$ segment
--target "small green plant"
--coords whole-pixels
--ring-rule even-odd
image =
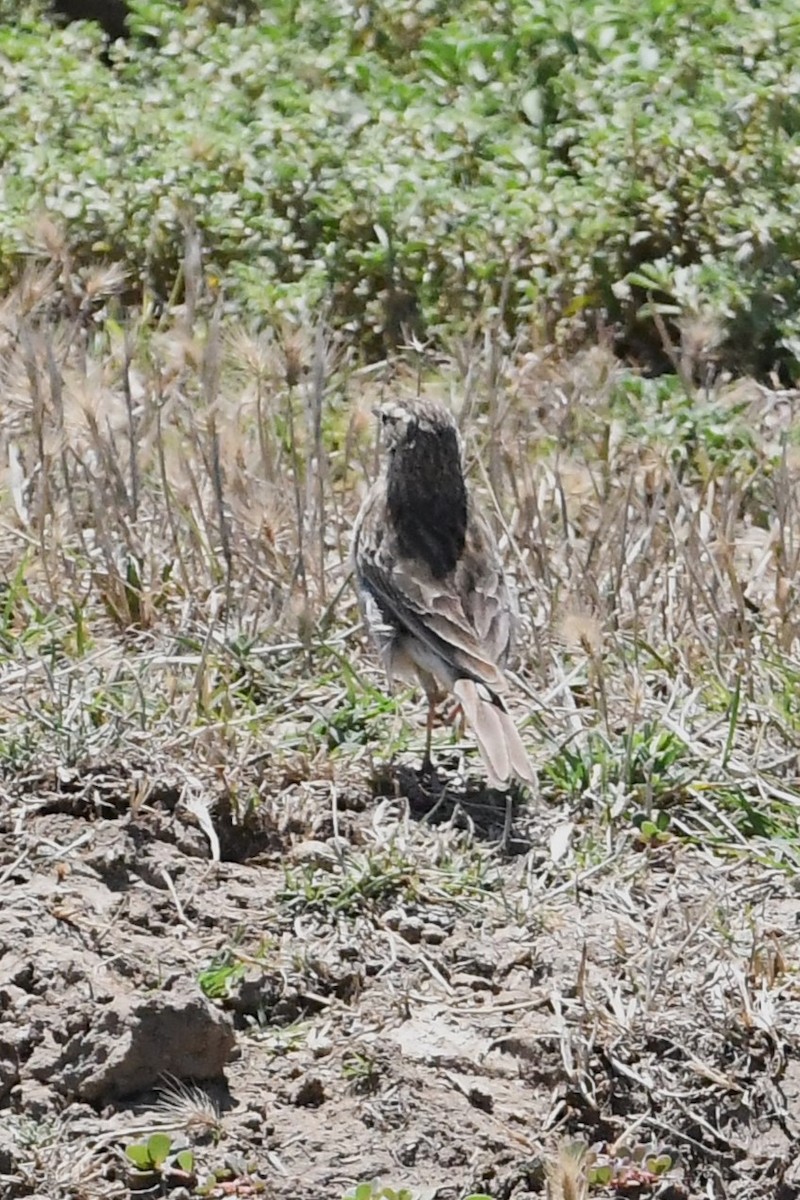
[[[156,1172],[160,1171],[166,1161],[171,1149],[171,1140],[168,1135],[157,1133],[150,1136],[146,1143],[134,1143],[126,1147],[126,1155],[138,1170]]]
[[[238,959],[233,949],[227,948],[212,958],[208,966],[199,972],[197,977],[200,988],[208,999],[215,1000],[223,1000],[228,998],[238,982],[243,978],[246,972],[246,965]]]
[[[417,867],[409,862],[395,849],[391,847],[385,850],[349,855],[342,869],[329,870],[312,865],[296,870],[286,870],[284,886],[280,895],[281,900],[293,910],[308,909],[350,915],[355,915],[371,909],[387,907],[398,896],[413,898],[419,894],[420,882]]]
[[[590,788],[593,780],[593,756],[582,748],[574,745],[565,745],[558,752],[543,768],[543,777],[550,782],[556,794],[575,800]]]
[[[211,1174],[197,1189],[197,1194],[212,1200],[222,1200],[226,1197],[235,1196],[246,1196],[251,1197],[264,1195],[267,1191],[267,1185],[259,1176],[257,1163],[241,1153],[231,1152],[225,1156],[224,1165],[215,1169]]]
[[[370,1093],[377,1090],[384,1065],[378,1058],[363,1052],[354,1052],[345,1056],[342,1065],[342,1071],[345,1078],[353,1086],[354,1090],[365,1093]]]
[[[646,847],[656,847],[669,841],[671,837],[669,830],[669,815],[664,811],[660,811],[652,816],[641,814],[634,815],[634,824],[637,828],[639,842]]]
[[[329,750],[358,745],[369,745],[375,736],[375,731],[385,725],[384,718],[396,716],[397,703],[394,697],[379,693],[373,689],[364,688],[359,692],[349,691],[331,712],[319,712],[309,732],[320,740],[325,739]],[[398,750],[398,745],[387,747],[387,751]]]
[[[666,797],[683,787],[693,777],[690,768],[684,765],[686,746],[678,736],[658,726],[657,722],[646,722],[639,728],[633,728],[617,739],[592,731],[578,744],[567,745],[544,767],[544,774],[559,792],[578,799],[585,791],[604,798],[615,788],[621,788],[633,798],[650,804],[656,797]]]
[[[188,1175],[192,1175],[194,1170],[194,1155],[190,1149],[183,1149],[173,1152],[172,1141],[167,1133],[153,1133],[146,1142],[129,1144],[125,1150],[126,1155],[138,1172],[158,1174],[163,1173],[167,1164]]]
[[[632,1147],[621,1144],[615,1146],[590,1148],[586,1155],[587,1181],[592,1188],[611,1188],[618,1193],[640,1192],[644,1188],[650,1189],[664,1179],[673,1166],[672,1157],[652,1146],[638,1145]]]

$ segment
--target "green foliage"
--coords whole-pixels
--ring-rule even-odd
[[[717,396],[706,396],[693,390],[687,390],[676,375],[664,375],[654,379],[627,373],[618,379],[611,396],[610,413],[624,422],[627,436],[645,446],[661,452],[662,457],[681,471],[688,467],[702,480],[727,471],[734,473],[752,471],[758,463],[758,453],[753,429],[747,422],[747,401],[727,405]]]
[[[405,0],[363,8],[353,1],[289,0],[249,8],[250,21],[219,21],[224,6],[133,0],[132,40],[114,45],[103,63],[99,30],[86,22],[55,29],[36,4],[0,3],[0,47],[4,84],[0,155],[4,201],[0,218],[0,288],[53,239],[31,215],[45,212],[65,227],[70,252],[80,265],[102,256],[125,264],[131,299],[145,294],[163,303],[174,291],[187,235],[197,224],[205,249],[205,282],[237,308],[260,314],[328,303],[331,317],[375,353],[410,330],[452,333],[501,315],[511,328],[537,323],[550,333],[563,321],[600,313],[654,351],[662,343],[653,313],[667,320],[675,338],[681,318],[712,319],[723,332],[722,357],[764,369],[800,354],[800,285],[796,270],[800,205],[795,146],[800,116],[795,64],[800,46],[800,19],[791,0],[756,7],[745,0],[664,3],[660,0],[459,0]]]
[[[214,1170],[208,1178],[196,1188],[196,1195],[218,1198],[224,1195],[236,1195],[259,1196],[268,1194],[268,1185],[259,1177],[257,1164],[248,1160],[243,1154],[231,1152],[226,1155],[225,1165]]]
[[[333,675],[320,677],[321,684],[344,684],[344,691],[333,706],[317,707],[317,715],[310,731],[312,737],[325,742],[330,751],[340,748],[350,749],[355,746],[368,745],[374,738],[376,729],[385,728],[384,743],[388,752],[396,752],[404,747],[407,739],[403,730],[392,734],[392,726],[398,710],[397,699],[356,676],[351,666],[341,658]]]
[[[663,810],[657,813],[654,819],[643,814],[639,814],[634,818],[634,822],[638,828],[640,841],[645,846],[655,847],[668,841],[670,836],[669,831],[669,815]]]
[[[356,915],[365,911],[385,908],[398,897],[415,898],[420,894],[421,884],[418,871],[397,852],[391,848],[370,854],[349,855],[344,870],[326,870],[313,865],[308,865],[295,870],[287,869],[280,900],[294,911],[323,911],[345,915]]]
[[[192,1172],[194,1168],[194,1156],[191,1150],[186,1149],[178,1151],[175,1155],[175,1165],[187,1174]]]
[[[624,1143],[619,1143],[611,1147],[596,1146],[589,1149],[586,1156],[587,1180],[590,1188],[612,1188],[617,1193],[648,1191],[664,1180],[674,1166],[670,1155],[659,1151],[657,1147],[641,1144],[629,1146]]]
[[[362,1052],[355,1051],[343,1057],[342,1068],[343,1075],[357,1092],[370,1093],[376,1091],[380,1081],[383,1064],[373,1056]]]
[[[334,914],[347,918],[384,910],[396,902],[419,904],[423,899],[446,906],[462,907],[482,899],[497,887],[497,877],[489,868],[485,856],[468,850],[444,854],[434,863],[422,864],[410,851],[395,844],[349,852],[328,867],[308,863],[298,867],[284,869],[284,884],[279,896],[281,903],[294,914],[306,911]]]
[[[692,768],[686,761],[687,755],[686,746],[676,734],[661,728],[654,722],[644,722],[640,728],[631,728],[618,740],[611,741],[596,731],[590,732],[580,745],[565,745],[544,768],[544,775],[558,793],[577,798],[588,791],[605,798],[620,788],[633,799],[650,800],[660,797],[665,798],[686,787],[693,777]],[[657,822],[649,836],[661,835],[667,828]]]
[[[191,1174],[194,1168],[194,1157],[192,1151],[188,1149],[173,1151],[172,1143],[168,1133],[153,1133],[146,1142],[129,1144],[125,1151],[127,1157],[138,1171],[160,1173],[164,1168],[168,1159],[172,1158],[172,1164],[180,1171]]]
[[[209,965],[198,973],[198,983],[205,996],[209,999],[216,1000],[226,999],[237,984],[246,974],[246,965],[236,957],[235,952],[231,949],[225,949],[213,957]]]

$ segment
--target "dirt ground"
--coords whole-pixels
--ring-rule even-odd
[[[516,804],[508,833],[505,801],[392,769],[372,789],[337,786],[333,780],[269,780],[257,764],[251,769],[270,798],[256,816],[235,818],[221,785],[208,778],[201,808],[179,778],[151,778],[146,757],[93,769],[27,774],[6,792],[0,812],[0,1196],[124,1196],[130,1187],[170,1193],[338,1200],[358,1181],[374,1180],[444,1200],[480,1190],[496,1198],[564,1195],[576,1138],[589,1147],[590,1195],[777,1198],[800,1196],[800,1089],[797,889],[780,873],[675,844],[644,845],[627,836],[597,847],[592,861],[575,861],[569,848],[573,816],[534,799]],[[189,1146],[195,1158],[186,1176],[170,1160],[155,1177],[131,1177],[123,1150],[167,1130],[172,1151]]]

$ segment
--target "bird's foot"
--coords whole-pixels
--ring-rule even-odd
[[[459,737],[463,736],[465,725],[465,718],[463,708],[459,700],[452,696],[445,700],[441,706],[441,718],[443,722],[453,725]]]
[[[434,778],[438,778],[438,773],[432,757],[430,753],[426,752],[422,759],[420,771],[420,776],[427,779]]]

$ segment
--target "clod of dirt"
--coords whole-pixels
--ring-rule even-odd
[[[492,1113],[494,1106],[494,1099],[490,1092],[479,1087],[474,1086],[468,1089],[467,1098],[472,1106],[486,1113]]]
[[[323,1085],[318,1078],[310,1078],[303,1081],[295,1095],[294,1100],[295,1106],[315,1108],[319,1107],[325,1102],[326,1096]]]
[[[108,1101],[153,1088],[165,1074],[180,1079],[212,1079],[220,1076],[234,1045],[234,1032],[228,1020],[209,1004],[193,984],[178,983],[170,991],[119,997],[103,1008],[85,1006],[85,1014],[71,1014],[69,1029],[81,1026],[60,1045],[49,1029],[23,1070],[26,1077],[49,1082],[49,1086],[63,1095],[91,1102]]]

